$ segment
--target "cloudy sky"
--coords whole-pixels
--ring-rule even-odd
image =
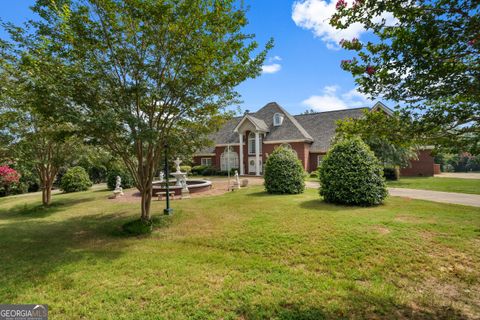
[[[259,43],[264,45],[270,38],[274,38],[275,46],[270,52],[261,76],[247,81],[239,86],[238,90],[242,95],[243,102],[240,109],[254,111],[271,101],[276,101],[294,115],[309,109],[325,111],[368,106],[375,104],[356,91],[352,76],[340,68],[340,60],[352,58],[351,53],[339,48],[338,43],[342,38],[350,39],[356,37],[363,41],[370,36],[358,25],[346,30],[339,31],[332,28],[327,21],[335,9],[335,1],[324,0],[244,0],[249,7],[248,16],[250,23],[246,31],[255,34]],[[28,8],[34,1],[30,0],[12,1],[0,1],[0,17],[5,21],[20,23],[32,17]],[[0,30],[0,37],[6,36]]]

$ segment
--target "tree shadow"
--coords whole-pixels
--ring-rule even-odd
[[[305,306],[299,303],[291,303],[281,302],[276,305],[255,305],[247,304],[240,307],[236,312],[242,319],[270,319],[272,318],[284,320],[318,320],[323,319],[327,320],[340,319],[417,319],[421,320],[448,319],[471,319],[463,311],[455,309],[451,306],[439,305],[424,307],[413,307],[397,303],[390,297],[379,296],[360,290],[353,289],[347,296],[342,298],[345,301],[338,301],[335,307],[330,304],[327,306]]]
[[[132,242],[125,239],[119,239],[115,232],[121,225],[133,217],[124,212],[109,214],[97,214],[73,218],[61,221],[43,220],[14,220],[8,223],[0,224],[0,255],[2,259],[0,266],[0,300],[8,303],[15,300],[23,291],[43,283],[50,273],[62,270],[63,266],[74,264],[79,261],[86,260],[96,263],[100,261],[107,262],[119,258],[128,248]],[[68,206],[83,200],[63,202],[64,206],[56,206],[54,211],[65,210]]]
[[[38,218],[42,218],[47,217],[57,212],[64,210],[69,207],[73,206],[77,204],[89,202],[95,200],[95,198],[80,198],[76,199],[57,199],[53,200],[49,206],[44,206],[43,204],[33,203],[26,203],[17,205],[12,207],[8,209],[0,209],[0,220],[10,220],[21,219]]]

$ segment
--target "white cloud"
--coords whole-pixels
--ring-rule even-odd
[[[341,39],[345,39],[350,40],[354,38],[360,38],[361,34],[367,32],[360,23],[353,23],[349,28],[340,30],[336,29],[330,25],[330,19],[335,12],[336,0],[329,1],[327,0],[299,0],[294,2],[292,10],[292,18],[296,25],[302,28],[312,31],[316,37],[321,38],[325,43],[328,49],[336,50],[340,49],[338,44]],[[378,21],[383,18],[385,18],[388,25],[393,25],[396,21],[392,14],[388,13],[374,19],[374,21]],[[348,6],[352,5],[353,0],[347,0]]]
[[[301,103],[305,106],[319,112],[339,110],[358,107],[368,107],[371,103],[367,95],[361,93],[354,89],[344,93],[340,93],[340,88],[337,84],[323,87],[323,95],[312,95]]]
[[[262,67],[262,73],[267,74],[272,74],[276,73],[281,70],[281,65],[277,63],[272,63],[274,64],[270,64],[264,65]]]

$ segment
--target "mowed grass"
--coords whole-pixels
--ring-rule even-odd
[[[453,192],[473,194],[480,194],[480,179],[472,179],[450,178],[426,177],[402,177],[397,181],[388,181],[388,187],[393,187],[404,188],[421,189],[438,191]]]
[[[52,208],[44,209],[39,206],[39,195],[32,195],[0,199],[0,302],[5,303],[47,303],[52,319],[351,319],[411,319],[476,319],[480,314],[480,209],[390,197],[384,205],[373,208],[342,207],[323,203],[315,190],[308,189],[304,195],[274,196],[265,194],[259,186],[220,196],[171,202],[176,212],[172,217],[161,217],[161,223],[150,237],[126,237],[118,230],[122,224],[138,217],[139,204],[108,200],[109,191],[94,191],[54,196]],[[165,202],[154,201],[153,213],[160,216]]]

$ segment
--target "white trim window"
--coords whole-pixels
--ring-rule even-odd
[[[317,156],[317,167],[321,167],[320,166],[323,160],[324,155],[322,154],[318,155]]]
[[[250,155],[254,155],[256,154],[255,147],[256,149],[255,138],[255,132],[250,132],[248,136],[248,154]],[[263,143],[262,134],[259,134],[259,151],[261,155],[262,153],[262,145]]]
[[[221,154],[220,161],[220,169],[223,171],[227,171],[233,169],[239,169],[239,158],[238,153],[234,151],[233,147],[226,147],[224,152]]]
[[[206,166],[211,167],[212,165],[212,158],[201,158],[201,164],[202,166]]]
[[[276,126],[281,126],[283,122],[283,118],[284,118],[282,114],[278,113],[275,113],[273,117],[273,125]]]

